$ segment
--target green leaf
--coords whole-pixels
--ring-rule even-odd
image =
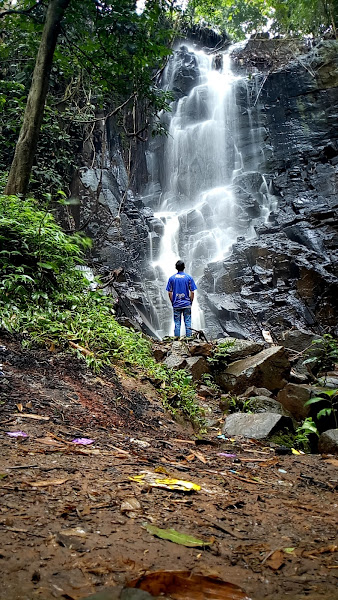
[[[329,397],[337,395],[338,397],[338,389],[334,389],[332,390],[327,390],[325,391],[325,395],[329,396]]]
[[[304,403],[304,406],[308,406],[316,403],[321,402],[326,399],[320,397],[315,397],[308,400]]]
[[[325,408],[321,410],[317,413],[317,419],[319,419],[324,416],[328,416],[333,412],[332,408]]]
[[[317,362],[318,358],[319,357],[311,357],[303,361],[304,366],[306,364]]]
[[[54,267],[51,263],[41,262],[37,262],[37,264],[38,266],[49,270],[53,270],[54,268]]]
[[[161,529],[153,525],[145,524],[146,530],[151,534],[162,539],[168,540],[180,545],[183,545],[189,547],[201,547],[210,546],[212,543],[212,541],[205,541],[198,539],[186,534],[181,533],[173,529]]]

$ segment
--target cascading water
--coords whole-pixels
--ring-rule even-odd
[[[168,137],[151,143],[148,153],[149,183],[143,195],[143,203],[154,211],[154,229],[150,234],[150,252],[151,268],[147,278],[154,281],[148,286],[153,325],[160,336],[171,334],[173,330],[171,308],[165,289],[166,281],[175,271],[174,265],[178,257],[185,261],[186,271],[193,276],[197,284],[207,265],[223,259],[231,252],[231,248],[238,236],[251,237],[255,235],[254,227],[255,219],[267,215],[269,211],[269,199],[266,185],[256,193],[256,206],[251,207],[251,216],[244,207],[248,194],[243,183],[243,176],[257,172],[260,159],[259,128],[249,127],[249,137],[245,140],[246,150],[246,164],[244,164],[240,147],[243,143],[241,136],[241,124],[243,108],[237,101],[238,85],[243,89],[244,79],[231,72],[229,54],[223,54],[223,67],[210,55],[183,46],[175,53],[164,74],[164,88],[173,90],[181,97],[172,103],[172,113],[162,116],[168,127]],[[192,312],[193,329],[202,329],[204,324],[203,315],[199,305],[197,292]],[[185,95],[179,85],[183,78],[190,88],[190,92]],[[251,114],[246,114],[246,119],[252,119]]]

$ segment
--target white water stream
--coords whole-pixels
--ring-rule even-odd
[[[224,259],[231,252],[231,248],[238,236],[251,237],[255,235],[252,221],[244,211],[234,189],[234,179],[245,172],[241,154],[238,149],[239,129],[241,125],[241,108],[236,101],[236,90],[239,83],[243,86],[243,79],[231,72],[229,54],[224,54],[222,71],[212,68],[213,57],[202,52],[193,50],[200,74],[198,83],[189,94],[172,104],[172,113],[163,119],[169,120],[169,132],[167,138],[150,146],[148,154],[149,182],[143,198],[144,203],[154,209],[154,216],[164,223],[163,233],[155,249],[153,233],[150,239],[150,258],[154,276],[149,296],[154,327],[160,336],[173,334],[171,307],[165,291],[167,279],[175,272],[174,263],[180,258],[186,263],[186,272],[192,275],[197,284],[208,264]],[[245,143],[250,146],[249,154],[253,157],[249,170],[254,172],[260,153],[256,130],[253,126]],[[192,325],[194,329],[203,329],[204,321],[199,305],[197,292],[192,311]],[[180,58],[176,55],[164,75],[165,88],[171,89],[175,63]],[[261,207],[261,215],[269,213],[267,200]]]

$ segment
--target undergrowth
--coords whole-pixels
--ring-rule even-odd
[[[24,345],[38,344],[53,348],[65,349],[75,353],[97,372],[105,365],[110,365],[116,361],[122,361],[125,366],[158,381],[164,404],[174,412],[179,409],[197,425],[200,417],[200,410],[195,401],[195,389],[187,372],[183,370],[174,371],[162,364],[156,362],[152,355],[151,341],[142,334],[122,326],[114,318],[114,301],[100,292],[88,290],[88,282],[80,271],[76,270],[76,265],[83,263],[83,251],[91,245],[89,240],[79,235],[67,236],[55,221],[52,214],[39,208],[35,200],[22,200],[16,197],[0,195],[0,327],[9,331],[22,334]]]

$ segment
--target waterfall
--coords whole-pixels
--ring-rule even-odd
[[[153,209],[157,233],[151,232],[151,264],[148,272],[153,296],[151,312],[161,326],[157,333],[161,336],[172,334],[173,330],[171,308],[165,289],[166,281],[175,271],[174,265],[177,259],[182,259],[186,265],[185,271],[192,275],[198,286],[208,264],[223,260],[231,253],[231,248],[239,236],[251,237],[255,235],[254,225],[258,218],[265,219],[269,213],[269,201],[267,185],[263,178],[259,181],[259,164],[262,159],[259,144],[261,128],[254,125],[252,111],[244,106],[238,98],[243,94],[249,95],[244,78],[231,72],[229,53],[223,54],[222,68],[214,68],[215,63],[214,56],[182,46],[174,54],[164,73],[164,88],[173,90],[177,97],[171,106],[171,112],[161,116],[168,129],[167,138],[155,139],[149,146],[147,156],[149,175],[149,182],[143,194],[143,203]],[[204,319],[198,292],[192,310],[192,325],[194,329],[203,329]],[[243,119],[248,123],[244,141],[243,136]],[[259,187],[252,193],[253,179]],[[245,161],[242,157],[245,148]]]

